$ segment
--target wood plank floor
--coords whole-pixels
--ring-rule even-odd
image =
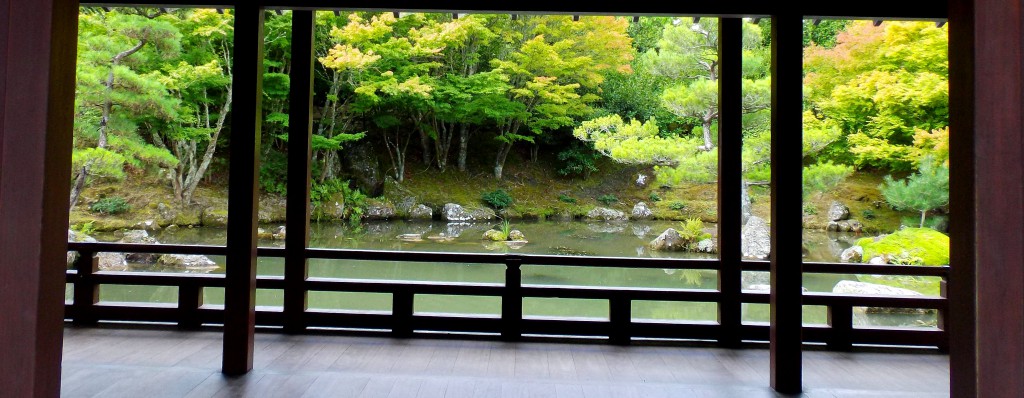
[[[529,343],[507,343],[488,341],[302,335],[256,334],[255,370],[243,377],[227,378],[220,374],[221,336],[217,331],[183,332],[172,330],[69,327],[65,328],[62,397],[335,397],[454,398],[555,397],[559,398],[776,397],[768,386],[768,351],[764,349],[726,349],[640,345],[625,347],[591,344]],[[877,353],[840,353],[812,351],[805,353],[805,395],[811,397],[948,397],[948,356],[933,354]]]

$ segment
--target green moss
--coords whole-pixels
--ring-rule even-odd
[[[864,248],[864,259],[869,259],[882,255],[909,263],[915,263],[919,262],[923,265],[944,265],[949,264],[949,237],[930,228],[905,228],[894,233],[875,240],[877,238],[865,238],[858,240],[856,244]]]

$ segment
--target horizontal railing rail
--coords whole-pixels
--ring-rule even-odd
[[[453,264],[504,264],[506,268],[504,283],[483,283],[307,277],[301,284],[303,292],[348,292],[392,294],[392,311],[365,311],[304,309],[302,316],[306,327],[389,330],[397,336],[409,336],[416,332],[470,333],[500,335],[510,340],[528,336],[568,336],[601,337],[618,344],[644,338],[692,340],[717,340],[721,326],[717,322],[633,319],[632,306],[635,301],[658,301],[716,303],[735,298],[715,289],[690,289],[522,284],[521,266],[559,266],[646,269],[687,269],[721,271],[720,260],[663,259],[440,252],[406,252],[336,249],[305,249],[306,259],[448,263]],[[67,282],[74,285],[74,300],[67,305],[67,317],[76,323],[93,323],[101,320],[175,323],[187,328],[223,323],[223,307],[203,304],[203,289],[225,287],[224,275],[152,272],[99,271],[96,254],[104,252],[207,255],[224,255],[224,246],[100,243],[68,243],[68,249],[81,253],[73,268],[67,271]],[[803,305],[827,307],[828,325],[804,325],[804,342],[825,343],[832,349],[843,350],[857,344],[932,346],[946,349],[948,337],[941,323],[949,306],[946,297],[859,295],[824,292],[803,292]],[[523,298],[547,298],[607,300],[608,316],[604,319],[534,317],[521,315]],[[416,295],[440,295],[501,297],[502,314],[443,314],[414,312]],[[937,311],[939,321],[935,328],[854,327],[853,312],[860,307]],[[947,266],[936,267],[826,263],[804,263],[803,269],[806,273],[893,275],[942,278],[943,284],[950,272]],[[100,285],[172,286],[178,289],[178,303],[167,304],[99,302]],[[767,341],[768,325],[756,322],[742,324],[739,332],[743,340]],[[257,309],[258,325],[280,327],[289,319],[281,310]],[[257,289],[286,290],[284,276],[257,276]],[[768,304],[769,292],[744,290],[737,297],[744,304]],[[767,271],[767,262],[743,261],[742,271]],[[282,248],[258,248],[259,257],[285,257]]]

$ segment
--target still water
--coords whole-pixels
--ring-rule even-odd
[[[364,224],[356,230],[342,224],[316,223],[311,226],[311,247],[373,250],[475,253],[513,253],[578,256],[623,257],[623,266],[628,266],[628,258],[717,258],[712,254],[649,251],[647,244],[665,229],[679,226],[676,222],[658,221],[619,223],[553,222],[516,222],[512,228],[522,230],[529,243],[514,249],[504,244],[481,240],[483,232],[497,225],[492,223],[394,222]],[[663,288],[716,289],[718,275],[712,271],[546,266],[522,266],[523,284]],[[308,274],[312,277],[390,280],[504,283],[504,266],[499,264],[408,263],[384,261],[311,260]],[[608,303],[602,300],[524,298],[523,315],[608,319]],[[717,316],[717,304],[646,301],[633,301],[633,319],[715,321]],[[500,298],[492,297],[417,295],[414,309],[418,313],[500,314]],[[391,311],[391,294],[309,292],[309,305],[311,309],[382,311]],[[861,236],[806,230],[804,236],[808,261],[836,262],[840,252]],[[100,296],[102,301],[176,303],[177,287],[102,286]],[[197,228],[155,233],[158,242],[172,244],[224,244],[226,230]],[[859,325],[914,326],[934,324],[935,315],[867,314],[857,312],[854,321]],[[809,275],[805,276],[804,285],[808,291],[830,292],[840,280],[858,280],[855,275]],[[769,317],[767,305],[743,304],[743,322],[767,322]],[[257,290],[257,306],[270,308],[283,306],[283,293],[275,290]],[[259,258],[257,271],[261,275],[283,275],[283,258]],[[804,306],[804,324],[824,324],[827,320],[825,307]],[[212,305],[223,304],[223,289],[208,288],[204,290],[205,304]],[[745,272],[744,287],[768,284],[765,273]],[[140,264],[132,266],[135,271],[173,271]],[[260,240],[264,247],[283,247],[283,241]],[[399,237],[408,234],[420,234],[422,241],[410,242]],[[102,241],[117,241],[120,236],[112,234],[95,236]],[[224,257],[211,256],[220,266],[214,273],[223,273]],[[449,239],[429,239],[441,236]]]

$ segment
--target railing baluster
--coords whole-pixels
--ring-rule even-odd
[[[827,344],[829,349],[839,351],[846,351],[852,348],[853,314],[853,307],[849,305],[839,304],[827,305],[828,324],[831,329],[831,336]]]
[[[521,329],[523,316],[522,311],[522,270],[521,272],[522,258],[515,256],[508,256],[505,261],[506,266],[505,285],[505,291],[502,297],[502,338],[508,341],[520,340],[522,333]]]
[[[614,344],[626,345],[630,343],[631,339],[631,299],[624,297],[616,297],[609,300],[609,315],[611,327],[609,335],[610,341]]]
[[[180,285],[178,295],[179,327],[185,329],[197,329],[203,324],[199,314],[199,310],[203,303],[203,286],[189,282],[189,284]]]
[[[936,327],[943,332],[943,337],[939,346],[938,347],[941,352],[945,353],[949,353],[949,333],[947,329],[946,320],[947,315],[946,312],[950,306],[948,300],[948,282],[947,277],[942,277],[940,281],[940,297],[947,299],[946,305],[944,308],[937,310],[937,320]]]
[[[411,291],[403,290],[393,292],[392,318],[393,320],[392,332],[398,337],[410,337],[413,332],[412,324],[414,308],[414,295]]]
[[[95,304],[99,302],[99,288],[93,279],[93,274],[99,270],[99,260],[95,252],[83,250],[79,250],[79,256],[74,264],[77,274],[74,285],[74,298],[73,305],[74,313],[73,322],[80,325],[91,324],[95,324],[97,320],[94,309]]]

